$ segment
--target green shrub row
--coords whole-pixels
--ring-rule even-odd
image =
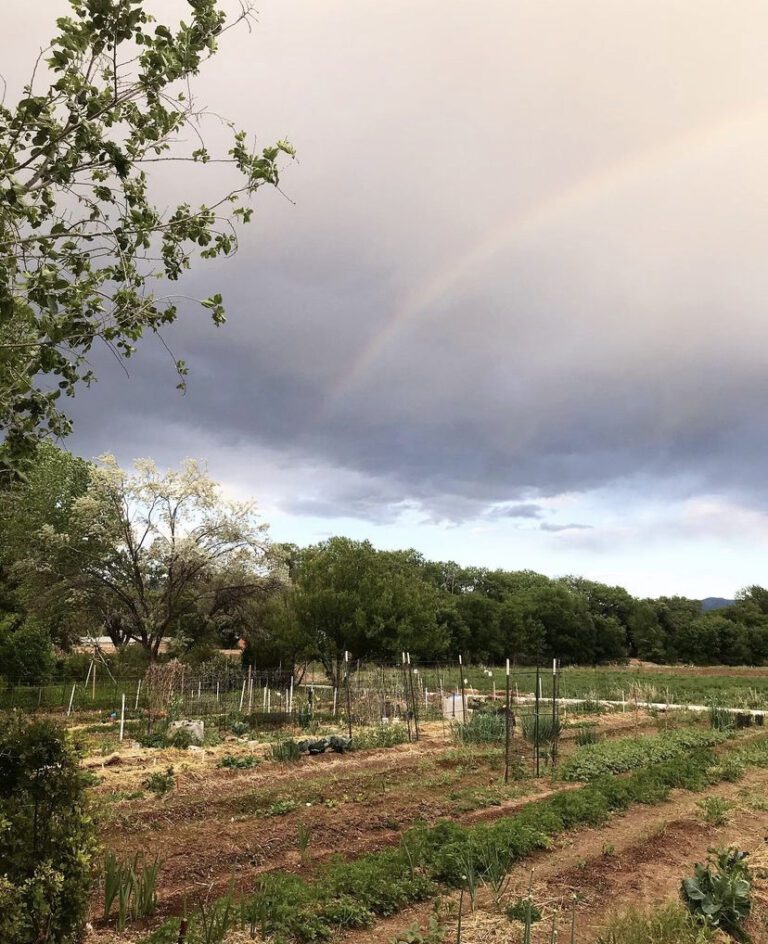
[[[571,757],[563,762],[559,770],[559,776],[562,780],[589,782],[611,773],[622,773],[652,764],[659,763],[684,755],[690,751],[714,746],[727,739],[729,733],[718,730],[702,730],[690,729],[659,734],[625,738],[593,744],[584,745]]]
[[[254,932],[272,936],[276,942],[331,940],[343,929],[370,926],[376,918],[392,915],[410,904],[434,896],[439,883],[454,887],[466,886],[468,881],[493,883],[516,863],[538,850],[550,847],[554,836],[576,826],[598,826],[635,803],[658,804],[676,787],[698,792],[719,779],[726,760],[735,759],[735,766],[768,766],[768,737],[718,759],[710,749],[702,748],[644,768],[622,778],[605,775],[584,786],[529,804],[513,817],[500,818],[493,823],[466,827],[449,820],[415,827],[405,833],[398,849],[377,852],[349,862],[339,859],[321,868],[313,883],[280,871],[262,876],[255,892],[241,903],[240,921]],[[178,922],[169,922],[147,939],[152,944],[172,944]]]

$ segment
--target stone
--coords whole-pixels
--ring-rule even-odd
[[[350,749],[353,740],[348,737],[334,735],[330,737],[329,742],[331,748],[334,752],[343,753]]]
[[[308,743],[308,750],[311,755],[321,754],[329,747],[330,743],[329,738],[319,738],[321,739],[310,740]]]
[[[192,740],[201,745],[204,740],[204,722],[199,720],[182,720],[171,722],[168,727],[168,739],[171,739],[175,732],[182,730],[188,731]]]

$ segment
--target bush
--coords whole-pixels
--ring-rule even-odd
[[[43,721],[28,723],[13,721],[0,724],[0,916],[0,938],[4,944],[72,944],[79,938],[85,919],[90,887],[90,865],[94,847],[93,829],[86,807],[84,777],[64,732],[53,724]]]
[[[51,679],[55,666],[55,662],[50,633],[32,619],[28,619],[13,631],[3,630],[0,625],[0,664],[4,675],[8,683],[29,686],[43,685]]]

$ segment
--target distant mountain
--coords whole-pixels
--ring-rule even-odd
[[[735,602],[735,600],[716,597],[709,597],[701,600],[701,610],[704,612],[708,612],[730,606]]]

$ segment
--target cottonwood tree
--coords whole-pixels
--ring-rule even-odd
[[[282,579],[271,557],[266,524],[260,522],[252,504],[226,501],[215,483],[198,463],[188,459],[179,470],[161,474],[151,460],[137,461],[135,474],[122,470],[113,456],[106,456],[92,469],[87,491],[73,503],[66,531],[47,524],[39,530],[32,554],[15,566],[40,600],[52,594],[60,605],[87,612],[98,619],[118,644],[135,639],[154,660],[165,638],[182,635],[189,624],[216,633],[238,618],[249,600],[272,591]]]
[[[190,19],[173,27],[153,21],[143,0],[69,0],[72,15],[57,20],[58,32],[35,65],[32,77],[15,106],[0,102],[0,432],[4,434],[4,461],[11,467],[44,434],[66,435],[71,426],[58,401],[93,378],[86,358],[96,340],[103,341],[119,360],[129,357],[145,331],[158,332],[178,317],[181,295],[162,294],[164,284],[176,282],[197,256],[208,259],[236,252],[237,226],[251,220],[250,198],[262,185],[278,186],[278,157],[294,153],[285,141],[258,150],[249,143],[246,133],[225,123],[232,141],[221,153],[210,152],[201,134],[205,112],[192,95],[191,81],[216,52],[220,35],[233,25],[250,21],[252,8],[244,3],[230,24],[218,0],[188,0]],[[158,177],[167,162],[193,162],[205,176],[187,175],[191,193],[210,187],[211,164],[223,164],[215,178],[219,192],[203,206],[184,201],[167,209],[167,175]],[[199,300],[218,326],[226,319],[220,293]],[[183,386],[186,369],[183,361],[174,361]]]

